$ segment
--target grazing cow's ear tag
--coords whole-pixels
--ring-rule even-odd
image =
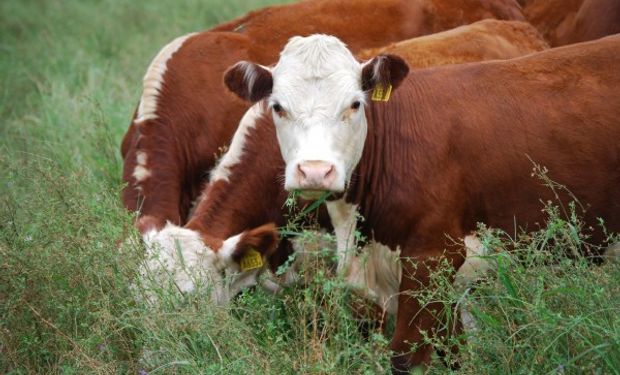
[[[256,249],[251,249],[241,258],[240,263],[241,270],[244,271],[255,269],[263,266],[263,261],[262,256]]]
[[[383,85],[377,84],[379,85],[376,85],[372,93],[371,99],[374,101],[378,101],[387,102],[389,99],[391,94],[392,88],[392,84],[388,84],[385,88]]]

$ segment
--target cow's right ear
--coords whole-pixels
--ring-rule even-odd
[[[231,67],[225,72],[224,81],[228,89],[243,99],[254,103],[261,100],[271,94],[273,83],[272,75],[268,68],[262,66],[257,64],[245,61],[241,61]]]
[[[409,73],[409,68],[406,62],[399,56],[388,54],[383,54],[375,57],[362,65],[362,75],[361,79],[363,91],[368,91],[378,86],[382,86],[385,87],[391,85],[395,90]]]

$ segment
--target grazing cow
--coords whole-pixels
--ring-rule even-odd
[[[609,35],[620,33],[620,0],[520,0],[525,18],[540,31],[552,46],[558,46],[597,39]]]
[[[511,60],[458,65],[411,71],[402,59],[393,55],[380,55],[361,65],[337,38],[323,35],[291,38],[273,69],[248,62],[237,63],[225,76],[228,87],[246,100],[263,100],[271,110],[285,166],[285,189],[301,191],[301,196],[314,197],[318,192],[331,191],[357,207],[365,219],[361,224],[362,233],[380,243],[401,251],[402,271],[395,332],[391,343],[393,372],[407,371],[413,365],[430,362],[431,347],[423,341],[425,333],[434,337],[442,304],[434,301],[422,305],[413,293],[430,283],[434,268],[446,261],[458,269],[463,263],[462,249],[449,248],[446,237],[460,238],[476,228],[478,221],[511,232],[517,227],[531,230],[545,219],[539,200],[576,198],[588,208],[583,220],[593,226],[591,241],[595,244],[603,242],[603,232],[596,228],[597,217],[603,218],[609,231],[620,232],[620,125],[620,96],[616,95],[620,82],[620,36],[546,51]],[[570,194],[561,189],[552,191],[531,174],[533,161],[548,168],[548,177],[568,188]]]
[[[190,259],[197,253],[212,252],[217,258],[221,247],[228,239],[248,229],[257,227],[264,223],[273,222],[280,226],[285,223],[283,207],[287,194],[279,183],[284,171],[284,163],[280,154],[270,114],[257,104],[245,114],[227,152],[212,172],[210,183],[198,200],[195,211],[184,228],[169,224],[160,232],[152,231],[146,236],[149,244],[158,243],[168,259],[169,272],[179,275],[175,279],[180,290],[187,291],[193,289],[193,280],[189,279],[187,272],[177,270],[173,257],[176,253],[169,238],[182,238],[184,258]],[[509,58],[514,56],[515,50],[527,54],[544,48],[545,44],[537,33],[527,31],[533,27],[520,22],[504,21],[482,21],[459,29],[436,34],[429,42],[428,37],[415,38],[388,48],[384,52],[404,52],[411,67],[423,67],[433,62],[439,65],[450,63],[470,61],[473,56],[493,58]],[[341,260],[338,264],[341,273],[345,273],[351,286],[389,312],[395,312],[395,297],[400,277],[392,272],[395,268],[390,256],[377,244],[371,244],[371,257],[368,262],[360,262],[358,258],[346,259],[349,250],[355,247],[353,234],[357,219],[355,207],[340,201],[334,201],[327,204],[329,212],[333,220]],[[214,299],[223,304],[242,287],[250,285],[256,281],[257,271],[239,272],[239,265],[228,259],[211,264],[201,263],[202,272],[217,266],[210,279],[220,280],[219,274],[227,272],[233,275],[230,290],[225,290],[218,281],[214,291]],[[265,263],[276,269],[291,253],[290,244],[285,239],[277,252],[272,253],[273,248],[258,248],[259,252],[265,254]],[[159,268],[156,260],[150,264],[150,268]],[[329,226],[328,219],[322,219],[323,226]],[[407,53],[409,47],[420,54]],[[498,52],[491,50],[500,44]],[[496,35],[498,42],[493,39],[490,35]],[[441,48],[435,48],[434,40]],[[226,257],[230,253],[222,252]]]
[[[222,148],[228,144],[240,119],[249,106],[228,92],[222,81],[222,76],[226,68],[235,62],[244,59],[252,60],[265,65],[275,62],[279,52],[290,36],[323,32],[339,36],[356,51],[364,47],[377,47],[395,41],[444,30],[486,18],[513,20],[524,20],[519,7],[513,0],[429,0],[421,1],[399,0],[317,0],[266,8],[202,33],[193,33],[177,38],[163,48],[152,61],[143,79],[143,92],[132,122],[122,142],[121,150],[124,160],[123,180],[128,182],[121,196],[126,209],[140,212],[136,224],[141,233],[163,228],[167,221],[178,225],[186,222],[193,202],[199,195],[206,178]]]

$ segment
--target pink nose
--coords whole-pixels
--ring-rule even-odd
[[[297,175],[300,186],[301,189],[314,190],[330,190],[330,187],[336,178],[335,166],[331,163],[318,160],[302,161],[297,167]]]

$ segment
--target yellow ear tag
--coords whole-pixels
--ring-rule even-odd
[[[388,83],[387,87],[385,87],[381,85],[376,85],[372,93],[371,97],[372,101],[379,101],[386,102],[389,100],[391,93],[392,89],[392,85]]]
[[[251,249],[241,258],[240,263],[241,270],[244,271],[255,269],[263,266],[263,261],[262,256],[256,249]]]

